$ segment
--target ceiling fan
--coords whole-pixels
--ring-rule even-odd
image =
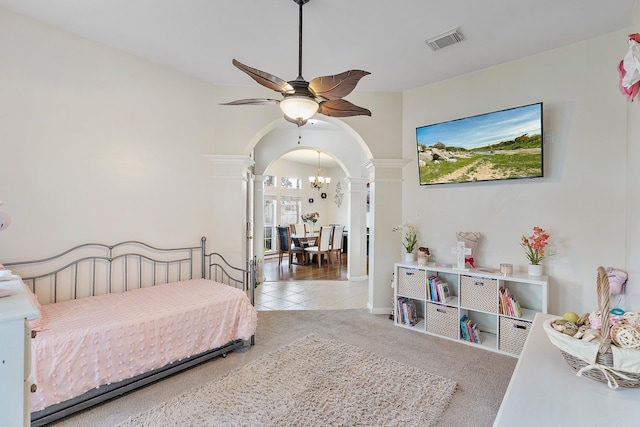
[[[345,117],[361,115],[371,116],[371,112],[367,109],[357,106],[342,98],[352,92],[360,79],[371,73],[360,70],[351,70],[334,75],[318,77],[308,82],[302,77],[302,27],[303,5],[311,0],[293,0],[299,7],[299,31],[298,76],[295,80],[287,81],[266,72],[247,66],[233,58],[232,64],[263,86],[283,94],[283,100],[264,98],[243,99],[221,104],[225,105],[268,105],[279,104],[286,120],[295,124],[299,127],[305,125],[307,120],[317,113],[334,117]]]

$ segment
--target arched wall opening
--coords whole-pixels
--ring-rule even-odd
[[[283,120],[273,122],[260,131],[252,141],[247,150],[254,160],[255,185],[253,195],[253,229],[254,253],[260,262],[263,256],[264,222],[264,194],[262,186],[264,176],[273,163],[289,152],[299,150],[307,150],[320,151],[323,155],[332,157],[341,169],[340,179],[341,187],[344,194],[344,203],[348,210],[345,225],[349,233],[349,239],[347,259],[347,276],[350,281],[366,281],[370,278],[367,273],[367,184],[369,180],[369,171],[365,165],[371,160],[371,151],[359,135],[341,121],[328,118],[324,120],[314,120],[300,129]],[[336,182],[332,181],[329,199],[333,200]],[[310,185],[304,181],[302,185]]]

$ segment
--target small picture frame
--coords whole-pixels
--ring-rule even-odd
[[[322,199],[326,199],[327,197],[327,193],[323,192],[322,194],[321,192],[321,197]]]
[[[314,199],[313,198],[309,198],[308,201],[311,205],[312,204],[314,203]]]

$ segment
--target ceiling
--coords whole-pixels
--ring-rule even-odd
[[[636,0],[400,0],[313,0],[304,6],[303,76],[307,80],[352,69],[362,69],[372,73],[360,81],[357,90],[402,91],[587,39],[627,27]],[[287,80],[293,80],[297,75],[298,47],[298,5],[292,0],[41,0],[0,0],[0,6],[99,42],[218,84],[227,85],[257,85],[254,81],[231,64],[232,58]],[[457,27],[466,40],[435,52],[424,41],[428,39]]]
[[[362,69],[372,73],[359,82],[357,90],[376,91],[403,91],[591,38],[628,27],[636,0],[482,0],[312,0],[304,6],[303,37],[303,77],[307,80],[352,69]],[[62,29],[219,85],[258,85],[230,63],[234,59],[287,80],[296,79],[298,68],[298,5],[292,0],[110,0],[97,1],[76,0],[0,0],[0,6]],[[458,29],[465,39],[461,42],[434,52],[424,41],[452,29]],[[302,150],[287,155],[293,160],[317,164],[316,151]],[[336,166],[328,163],[322,167]]]
[[[330,169],[338,166],[338,164],[332,156],[322,151],[318,160],[318,153],[316,150],[302,149],[297,150],[291,151],[281,156],[281,159],[311,165],[317,168],[319,164],[321,169]]]

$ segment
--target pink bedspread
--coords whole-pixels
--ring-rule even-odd
[[[30,381],[38,386],[36,392],[32,394],[32,412],[75,397],[96,387],[129,378],[223,345],[237,339],[248,339],[254,334],[257,323],[257,313],[244,293],[230,286],[203,279],[196,279],[130,291],[68,301],[42,306],[42,329],[32,341],[32,369]]]

